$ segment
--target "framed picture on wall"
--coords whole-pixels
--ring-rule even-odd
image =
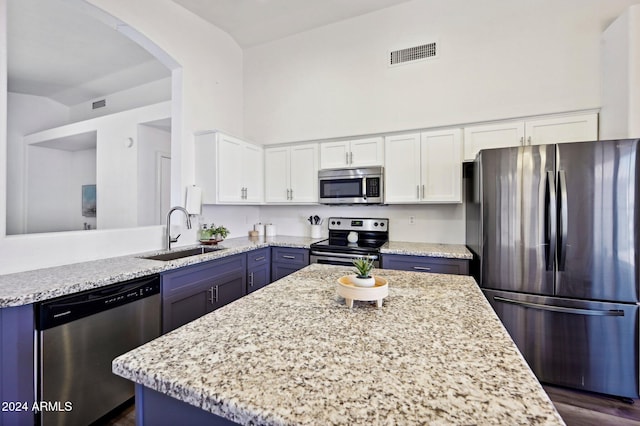
[[[96,185],[82,185],[82,216],[87,217],[96,217]]]

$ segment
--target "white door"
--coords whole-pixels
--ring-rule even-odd
[[[243,157],[244,149],[244,143],[235,138],[220,134],[219,137],[217,151],[218,156],[217,160],[218,198],[218,202],[242,202],[244,193],[241,189],[244,187],[243,180],[243,165],[245,161]]]
[[[349,161],[350,159],[349,167],[384,166],[384,143],[382,137],[376,137],[374,138],[370,138],[354,140],[351,141],[350,146]]]
[[[320,169],[326,169],[346,167],[349,165],[349,142],[344,141],[342,142],[329,142],[320,144]]]
[[[525,129],[526,137],[526,143],[530,145],[552,144],[566,142],[591,141],[598,140],[598,114],[590,114],[571,116],[553,118],[527,121]]]
[[[287,147],[280,147],[278,148],[269,148],[265,149],[265,201],[278,203],[283,202],[288,202],[290,190],[289,179],[290,149]]]
[[[442,131],[424,132],[421,136],[421,178],[421,198],[422,202],[443,203],[460,203],[462,199],[462,133],[460,129],[451,129]]]
[[[464,161],[473,161],[478,153],[481,149],[497,148],[519,146],[524,144],[525,128],[523,121],[516,121],[512,122],[500,123],[465,127],[464,131]]]
[[[386,137],[384,146],[385,154],[385,203],[414,203],[419,202],[420,196],[420,165],[421,161],[420,150],[420,144],[421,136],[419,133],[400,135]]]
[[[157,168],[156,206],[157,210],[156,217],[156,224],[164,224],[165,216],[168,212],[170,208],[171,176],[171,158],[169,153],[158,153]]]
[[[264,200],[264,163],[263,148],[259,146],[250,144],[245,144],[243,149],[244,155],[242,166],[243,172],[244,201],[250,203],[262,203]]]
[[[291,202],[298,203],[318,203],[318,144],[304,144],[306,145],[291,146],[290,163],[290,176]]]

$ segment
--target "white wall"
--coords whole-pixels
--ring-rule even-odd
[[[178,162],[176,169],[174,200],[179,200],[184,196],[182,189],[193,183],[193,133],[205,129],[223,129],[232,134],[243,135],[242,92],[242,51],[230,36],[169,0],[91,0],[91,2],[137,30],[177,62],[181,67],[177,72],[184,77],[172,79],[172,125],[179,130],[177,137],[172,136],[172,155]],[[164,226],[121,229],[37,234],[0,238],[0,274],[113,256],[135,253],[162,248],[164,243]],[[6,193],[6,135],[0,131],[0,193]],[[5,12],[6,0],[0,1],[0,52],[6,52],[6,29]],[[6,128],[6,87],[0,84],[0,128]],[[4,236],[6,198],[0,194],[0,234]],[[195,229],[191,232],[184,232],[179,243],[187,245],[196,241]],[[6,57],[0,53],[0,81],[6,81]]]
[[[69,109],[63,105],[43,97],[13,93],[9,93],[7,98],[8,106],[7,147],[6,151],[7,157],[12,160],[7,162],[7,179],[11,184],[7,185],[6,198],[7,202],[6,223],[6,234],[17,234],[25,232],[24,214],[25,174],[25,150],[23,140],[23,135],[32,133],[62,124],[67,122],[69,115]]]
[[[124,91],[113,93],[107,96],[94,99],[88,102],[72,106],[69,110],[69,122],[76,122],[144,106],[171,100],[171,78],[169,77],[141,85]],[[106,100],[106,106],[101,108],[95,109],[92,108],[92,103],[102,99]]]
[[[84,223],[90,224],[92,228],[96,227],[96,217],[87,218],[82,216],[82,185],[96,185],[96,148],[76,151],[69,151],[32,145],[27,147],[27,176],[26,233],[70,231],[84,229]]]
[[[527,1],[497,0],[472,1],[458,0],[417,0],[245,50],[245,137],[269,144],[413,129],[574,110],[600,107],[600,38],[603,30],[635,0],[549,0]],[[389,68],[385,62],[388,50],[413,46],[435,39],[439,41],[440,55],[439,59]]]

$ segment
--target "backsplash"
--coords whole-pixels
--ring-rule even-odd
[[[231,230],[230,238],[246,236],[256,222],[275,224],[277,235],[310,236],[309,216],[317,215],[326,220],[322,225],[322,236],[327,237],[327,218],[336,216],[347,217],[377,217],[390,219],[389,233],[392,241],[427,242],[453,244],[465,244],[464,204],[452,204],[450,205],[404,205],[382,206],[328,206],[324,205],[294,206],[278,206],[274,205],[254,206],[235,206],[209,205],[203,206],[202,222],[209,224],[223,225]]]

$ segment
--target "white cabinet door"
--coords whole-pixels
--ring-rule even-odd
[[[390,136],[385,138],[384,148],[385,154],[385,203],[415,203],[419,202],[420,196],[420,179],[421,157],[420,153],[421,137],[419,133]]]
[[[372,138],[367,138],[350,141],[349,167],[357,167],[380,166],[384,166],[384,139],[381,137],[376,137]]]
[[[290,147],[290,201],[294,203],[318,203],[318,144],[303,144],[305,145],[293,146]]]
[[[320,168],[325,169],[348,167],[349,165],[349,154],[350,146],[348,141],[344,141],[340,142],[329,142],[320,144],[320,159],[321,163]]]
[[[421,201],[435,203],[458,203],[462,201],[462,132],[459,128],[441,131],[425,132],[421,133]]]
[[[590,141],[598,140],[598,113],[533,120],[527,121],[525,125],[526,140],[526,144],[533,145],[549,144],[567,142]]]
[[[243,169],[242,165],[245,160],[242,155],[245,153],[244,147],[245,143],[238,139],[228,136],[222,134],[218,134],[217,147],[216,172],[218,179],[218,202],[226,203],[229,202],[243,202],[244,194]]]
[[[242,181],[244,189],[244,197],[243,201],[247,203],[262,203],[264,200],[264,165],[263,148],[259,146],[245,143],[243,148],[244,156],[242,160]]]
[[[473,161],[478,153],[481,149],[497,148],[519,146],[524,143],[525,127],[523,121],[508,122],[473,126],[464,128],[464,161]]]
[[[290,147],[279,147],[275,148],[265,148],[265,201],[279,203],[289,201],[290,187],[289,183]]]

